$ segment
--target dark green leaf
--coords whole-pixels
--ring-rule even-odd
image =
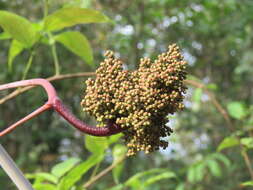
[[[84,8],[72,7],[68,7],[59,10],[50,15],[45,18],[45,29],[49,31],[53,31],[63,29],[63,28],[73,26],[78,24],[93,23],[102,23],[110,21],[109,18],[104,15],[98,11]]]
[[[1,26],[4,30],[6,32],[12,36],[15,39],[26,46],[26,47],[30,47],[35,43],[36,39],[36,32],[33,27],[31,23],[26,19],[13,13],[6,11],[0,11],[0,28]]]
[[[80,159],[76,158],[69,158],[69,159],[63,162],[56,165],[52,168],[51,172],[53,175],[58,177],[59,178],[60,178],[68,172],[79,162],[80,162]]]
[[[17,55],[19,55],[24,49],[24,48],[23,44],[16,40],[12,40],[12,42],[9,49],[8,56],[8,67],[11,72],[12,70],[12,65],[13,61]]]
[[[93,64],[93,55],[92,50],[86,37],[79,32],[75,32],[71,31],[69,32],[65,32],[55,36],[55,40],[61,43],[68,49],[72,52],[79,56],[86,62],[91,65]]]

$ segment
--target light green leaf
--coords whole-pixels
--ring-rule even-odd
[[[140,187],[142,185],[139,179],[145,176],[153,174],[157,174],[162,173],[166,171],[165,169],[155,168],[156,169],[147,170],[149,171],[140,172],[129,178],[125,183],[126,186],[136,187]]]
[[[242,119],[247,113],[245,106],[244,107],[243,103],[239,102],[232,102],[227,105],[228,112],[230,116],[236,119]]]
[[[213,83],[211,83],[206,86],[206,87],[211,90],[217,90],[217,85]]]
[[[219,153],[215,153],[211,155],[210,158],[213,158],[218,160],[222,162],[223,162],[223,163],[228,169],[231,165],[231,163],[229,159],[225,156]]]
[[[70,190],[70,188],[74,186],[89,169],[95,165],[103,160],[104,156],[105,155],[96,155],[94,154],[85,161],[80,164],[74,168],[66,175],[60,180],[60,182],[57,187],[58,190]]]
[[[40,181],[45,181],[50,182],[56,184],[58,182],[58,178],[55,176],[49,173],[39,172],[38,173],[32,174],[28,174],[25,176],[29,179],[41,178],[40,179]]]
[[[195,181],[198,182],[202,180],[205,174],[204,171],[206,166],[205,163],[201,162],[198,164],[197,164],[194,170],[195,172]]]
[[[143,187],[146,187],[157,182],[161,180],[166,179],[176,178],[176,176],[174,172],[168,171],[163,173],[162,173],[151,177],[145,181],[143,185],[145,186]]]
[[[207,163],[206,161],[208,167],[209,167],[210,170],[213,176],[217,177],[221,177],[222,173],[220,167],[216,161],[214,160],[210,160],[212,159],[208,160],[207,159]]]
[[[240,140],[241,144],[245,146],[250,149],[251,148],[253,148],[253,138],[251,137],[244,137],[246,138],[241,138]]]
[[[75,54],[79,56],[86,62],[91,65],[93,64],[93,55],[92,50],[88,41],[84,35],[83,35],[79,32],[70,31],[68,32],[64,32],[56,36],[55,35],[55,40],[61,43],[69,50]]]
[[[108,147],[108,143],[106,137],[98,137],[87,135],[85,135],[85,147],[91,152],[95,154],[103,154],[104,152]]]
[[[201,100],[201,97],[203,92],[202,88],[198,88],[194,91],[193,96],[194,97],[192,97],[194,102],[199,104]]]
[[[121,190],[125,187],[124,186],[123,184],[119,184],[115,186],[108,189],[105,190]]]
[[[239,140],[235,137],[226,137],[219,145],[217,149],[219,151],[223,150],[224,149],[236,146],[240,144]]]
[[[46,17],[45,20],[45,24],[44,26],[46,30],[50,31],[54,31],[62,29],[66,27],[70,27],[78,24],[95,23],[102,23],[110,21],[110,19],[103,14],[98,11],[90,9],[74,7],[66,7],[68,8],[63,8]]]
[[[30,47],[35,43],[36,39],[36,32],[33,27],[31,23],[26,19],[13,13],[6,11],[0,11],[0,28],[1,26],[4,30],[6,32],[12,36],[15,39],[26,46],[26,47]]]
[[[176,190],[185,190],[185,184],[184,183],[180,183],[177,187]]]
[[[32,187],[36,190],[56,190],[56,186],[51,184],[37,184]]]
[[[0,40],[4,40],[12,38],[11,37],[11,35],[5,32],[1,32],[3,33],[0,33]]]
[[[117,162],[124,157],[127,151],[127,148],[125,146],[118,144],[116,144],[113,148],[113,163],[116,163]],[[117,183],[119,183],[119,179],[122,173],[124,167],[124,163],[120,163],[115,167],[114,167],[112,171],[114,180]]]
[[[24,49],[24,48],[23,44],[16,40],[12,40],[12,42],[9,49],[8,56],[8,67],[9,71],[12,71],[12,65],[13,61],[17,55],[19,55]]]
[[[243,186],[253,186],[253,181],[247,181],[241,184]]]
[[[118,141],[123,135],[123,133],[119,133],[114,135],[113,135],[109,137],[108,138],[108,144],[110,145]]]
[[[64,7],[73,7],[86,8],[90,7],[91,3],[91,0],[73,0],[71,1],[70,1],[64,4]]]
[[[196,180],[196,174],[195,167],[193,166],[191,166],[188,170],[187,174],[187,178],[190,183],[194,183]]]
[[[80,162],[80,159],[78,158],[69,158],[69,159],[63,162],[56,165],[52,168],[51,172],[53,175],[58,177],[59,178],[60,178],[66,174],[68,172],[76,165],[78,164],[76,163]]]

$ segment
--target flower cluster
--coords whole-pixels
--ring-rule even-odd
[[[186,88],[183,82],[186,77],[186,63],[180,53],[177,45],[174,44],[169,46],[168,51],[159,55],[157,59],[153,62],[148,58],[142,58],[138,69],[134,71],[123,70],[122,61],[116,58],[111,50],[105,53],[106,58],[96,71],[96,79],[88,79],[86,82],[87,87],[84,98],[81,103],[85,111],[96,118],[98,122],[98,126],[103,127],[110,121],[114,122],[124,129],[125,138],[128,149],[128,155],[133,155],[138,151],[145,151],[145,153],[153,152],[161,147],[165,149],[169,143],[161,138],[169,135],[173,132],[166,124],[168,121],[167,116],[183,108],[182,102]]]

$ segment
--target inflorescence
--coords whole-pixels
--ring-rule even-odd
[[[157,59],[153,62],[148,58],[142,58],[138,69],[134,71],[123,70],[122,61],[116,58],[111,50],[105,53],[106,58],[96,71],[96,79],[89,78],[86,82],[87,87],[84,98],[81,103],[84,108],[83,110],[95,117],[98,122],[98,126],[103,127],[109,122],[115,123],[124,129],[125,139],[128,149],[128,155],[133,155],[138,151],[145,151],[145,153],[153,152],[161,147],[165,149],[169,143],[161,138],[168,136],[172,133],[172,129],[165,124],[168,122],[167,116],[176,112],[184,107],[182,103],[186,89],[183,81],[186,79],[186,68],[187,62],[183,60],[183,57],[179,51],[179,47],[175,44],[168,46],[168,51],[159,55]]]

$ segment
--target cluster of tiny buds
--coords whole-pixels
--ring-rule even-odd
[[[152,152],[161,148],[167,148],[168,144],[162,137],[169,136],[172,132],[171,128],[165,125],[168,121],[167,116],[176,112],[184,107],[182,103],[186,89],[184,82],[186,78],[186,68],[187,62],[184,61],[177,45],[173,44],[168,47],[168,51],[159,55],[157,59],[152,62],[150,58],[142,58],[137,70],[130,72],[123,69],[121,60],[117,59],[112,51],[105,52],[106,59],[100,65],[96,72],[96,79],[88,79],[86,82],[86,92],[81,104],[86,112],[95,117],[98,122],[98,126],[103,127],[110,121],[115,123],[124,129],[125,139],[128,149],[128,155],[134,155],[138,151],[143,151],[146,153]]]

